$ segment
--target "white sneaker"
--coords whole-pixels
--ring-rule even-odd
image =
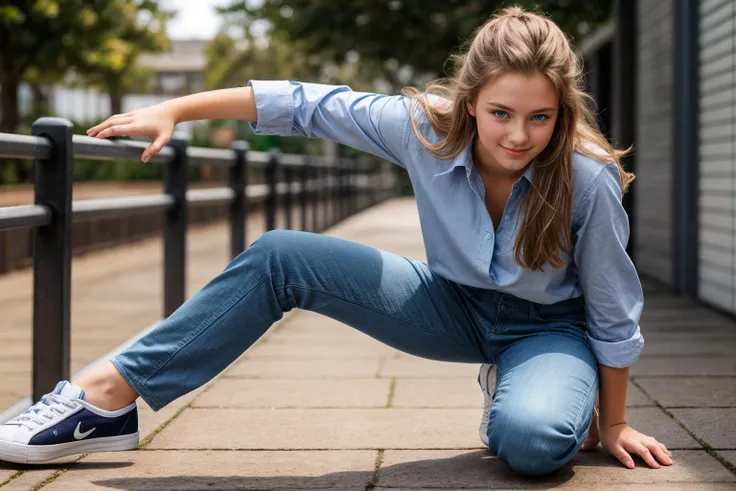
[[[483,393],[484,399],[484,404],[482,418],[479,427],[479,435],[482,442],[487,446],[489,445],[488,434],[488,428],[490,415],[493,402],[493,395],[490,391],[490,387],[495,385],[495,381],[490,378],[495,377],[495,373],[494,369],[495,365],[491,364],[482,364],[478,376],[478,382]]]
[[[84,390],[65,381],[58,383],[54,391],[42,397],[40,401],[20,415],[0,426],[0,460],[24,464],[33,464],[49,462],[62,457],[93,452],[118,451],[137,449],[139,442],[137,408],[135,402],[117,411],[108,411],[95,407],[84,400]]]

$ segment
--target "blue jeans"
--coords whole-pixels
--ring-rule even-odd
[[[585,339],[585,314],[582,299],[573,299],[551,305],[536,304],[503,293],[456,284],[433,273],[426,264],[338,238],[304,232],[277,230],[264,234],[165,321],[111,361],[140,396],[155,410],[206,383],[227,367],[293,307],[318,312],[349,325],[378,340],[404,352],[426,358],[452,362],[497,364],[496,392],[488,432],[490,451],[517,471],[532,475],[546,474],[562,466],[574,456],[586,438],[598,384],[596,360]]]

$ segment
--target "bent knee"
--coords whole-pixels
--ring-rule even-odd
[[[259,236],[248,248],[235,258],[235,262],[247,260],[250,258],[258,257],[259,261],[263,261],[262,265],[269,259],[278,259],[291,256],[295,250],[301,248],[307,234],[305,232],[289,230],[277,229],[268,231]]]
[[[489,446],[498,458],[506,463],[515,471],[528,476],[539,476],[551,473],[565,465],[576,453],[582,442],[572,424],[550,418],[550,414],[546,412],[541,414],[534,411],[518,411],[513,414],[496,414],[490,432]]]

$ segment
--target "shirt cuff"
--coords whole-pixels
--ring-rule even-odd
[[[590,329],[587,333],[587,337],[593,352],[597,360],[600,364],[616,368],[623,368],[628,367],[637,362],[644,346],[644,339],[639,328],[638,324],[634,335],[627,339],[622,341],[611,342],[598,340],[590,336]]]
[[[257,113],[257,123],[248,122],[252,130],[256,135],[282,135],[287,136],[292,134],[295,110],[290,81],[264,81],[252,80],[247,83],[253,90]]]

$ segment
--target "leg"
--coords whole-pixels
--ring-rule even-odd
[[[502,352],[497,361],[497,387],[488,430],[490,450],[520,473],[531,475],[545,475],[557,469],[569,461],[578,451],[587,436],[598,385],[597,365],[594,356],[582,337],[552,332],[547,332],[521,339]]]
[[[156,410],[208,381],[236,359],[289,310],[297,308],[318,312],[350,325],[375,338],[398,349],[418,356],[447,361],[483,363],[482,336],[457,285],[431,273],[424,264],[348,241],[315,234],[279,230],[265,234],[159,326],[111,361],[115,368],[134,391]],[[90,388],[83,386],[91,400]]]

